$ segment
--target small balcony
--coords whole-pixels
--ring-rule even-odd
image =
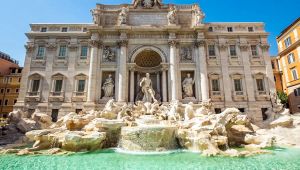
[[[65,97],[65,92],[61,91],[63,92],[50,92],[50,94],[48,100],[51,102],[63,102]]]
[[[87,99],[87,93],[85,92],[73,92],[72,99],[73,102],[85,102]]]
[[[265,91],[255,91],[255,96],[257,101],[265,101],[270,100],[270,95]]]
[[[233,91],[232,94],[233,100],[236,101],[244,101],[248,98],[247,97],[244,91]]]
[[[211,91],[210,94],[212,100],[215,101],[223,101],[224,100],[224,96],[221,91]]]
[[[31,102],[39,102],[41,98],[41,92],[27,92],[25,99],[26,101]]]

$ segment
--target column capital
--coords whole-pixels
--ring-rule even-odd
[[[91,39],[90,41],[89,39],[89,45],[94,48],[101,48],[103,46],[103,42],[100,40],[95,40]]]
[[[269,44],[263,43],[264,44],[260,44],[261,49],[267,51],[269,50],[270,46]]]
[[[179,45],[178,40],[172,39],[174,40],[168,40],[168,43],[170,47],[177,47],[178,43]]]
[[[74,43],[70,43],[68,46],[69,49],[72,50],[76,50],[78,48],[78,44]]]
[[[218,44],[218,45],[221,50],[226,50],[224,49],[228,48],[228,45],[224,43],[220,43],[222,44]]]
[[[33,42],[28,42],[25,46],[24,44],[25,50],[26,48],[27,52],[31,52],[35,50],[35,46]]]
[[[249,44],[243,43],[241,44],[239,44],[241,50],[246,51],[249,49]]]
[[[124,40],[120,40],[116,43],[120,46],[118,47],[127,47],[128,43],[128,40],[126,39],[122,39]]]
[[[57,48],[57,44],[55,43],[48,43],[46,46],[47,49],[50,50],[56,50]]]
[[[205,40],[198,40],[195,42],[195,46],[198,47],[204,47],[206,42]]]
[[[161,67],[162,72],[163,71],[167,71],[169,67],[168,64],[162,64]]]

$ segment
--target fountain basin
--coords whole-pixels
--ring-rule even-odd
[[[123,127],[121,130],[121,137],[119,145],[120,148],[126,151],[144,152],[173,150],[178,148],[178,144],[176,138],[176,132],[177,128],[175,126],[159,125],[146,125],[148,126],[127,127]]]

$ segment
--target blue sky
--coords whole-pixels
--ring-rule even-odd
[[[131,0],[1,0],[0,5],[1,8],[0,13],[0,51],[10,54],[14,58],[20,61],[20,65],[23,65],[25,54],[24,44],[26,43],[26,37],[24,33],[29,31],[29,23],[88,23],[93,21],[89,11],[94,8],[96,3],[110,4],[131,3]],[[300,9],[299,0],[244,0],[164,0],[163,3],[176,3],[180,4],[199,3],[206,14],[205,22],[266,22],[266,29],[270,34],[269,41],[271,45],[271,55],[276,55],[277,53],[276,36],[286,27],[298,17],[300,16]]]

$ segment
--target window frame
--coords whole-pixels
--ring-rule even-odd
[[[297,71],[296,67],[292,68],[291,69],[291,73],[294,81],[299,79],[298,71]]]
[[[44,59],[46,51],[46,47],[43,45],[39,45],[37,49],[37,52],[36,59]]]
[[[242,78],[235,78],[233,79],[234,85],[234,91],[237,92],[243,92]],[[237,88],[238,86],[235,86],[238,84],[235,82],[239,82],[239,88],[238,90]]]
[[[88,57],[89,46],[87,45],[81,45],[80,50],[80,59],[84,60],[85,59],[89,58]],[[83,55],[83,48],[86,48],[85,55]]]
[[[61,45],[59,46],[58,55],[58,59],[65,59],[67,55],[67,45]]]
[[[291,64],[295,62],[295,56],[293,52],[291,53],[289,53],[287,57],[289,65],[290,64]]]
[[[231,45],[233,44],[229,45],[229,53],[232,58],[237,58],[237,46],[235,45]],[[232,48],[230,47],[234,47],[234,51]],[[232,52],[232,50],[233,50],[233,51]],[[235,53],[232,53],[233,52]]]
[[[216,56],[216,48],[214,44],[210,44],[207,46],[208,50],[208,54],[210,58],[215,58]]]

